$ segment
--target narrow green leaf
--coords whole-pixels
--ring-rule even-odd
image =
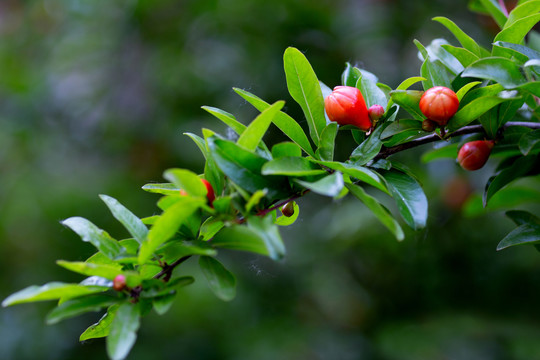
[[[237,144],[251,151],[255,150],[261,141],[268,128],[272,122],[277,113],[282,109],[285,103],[284,101],[278,101],[260,113],[247,128],[242,134],[238,140]]]
[[[344,185],[343,176],[341,173],[336,171],[332,174],[325,177],[315,182],[308,182],[296,179],[294,181],[306,188],[314,192],[324,196],[334,197],[339,195],[342,190]]]
[[[494,46],[497,46],[507,48],[512,50],[516,52],[517,53],[524,55],[523,56],[526,60],[524,61],[531,59],[540,59],[540,52],[534,50],[527,46],[518,44],[511,43],[507,42],[497,41],[498,42],[494,42]]]
[[[522,206],[528,204],[540,203],[540,189],[534,189],[521,186],[508,186],[503,189],[499,190],[490,200],[486,207],[483,206],[482,195],[474,194],[468,198],[462,210],[463,214],[468,217],[473,217],[485,214],[491,212],[510,209]]]
[[[276,175],[299,176],[307,176],[324,174],[327,173],[314,163],[303,157],[281,157],[267,162],[262,168],[262,175]]]
[[[268,199],[286,198],[290,187],[286,178],[275,176],[271,177],[266,177],[261,174],[262,167],[268,160],[246,150],[232,142],[215,138],[209,138],[209,144],[213,157],[223,173],[231,179],[236,184],[247,191],[252,193],[265,188],[268,190]]]
[[[528,155],[531,150],[539,143],[540,143],[540,129],[538,129],[527,133],[522,136],[519,141],[519,148],[523,155]]]
[[[389,192],[384,181],[381,176],[374,171],[366,167],[362,166],[346,163],[322,161],[318,163],[320,164],[334,170],[336,170],[353,178],[357,179],[378,189],[388,194]]]
[[[497,246],[498,251],[512,246],[521,245],[529,245],[540,244],[540,225],[532,223],[528,223],[519,226],[508,234],[506,237],[501,240]]]
[[[461,76],[464,77],[472,77],[490,80],[497,82],[507,89],[512,89],[527,82],[518,65],[511,60],[501,57],[488,57],[476,61],[464,70]]]
[[[203,106],[202,108],[220,120],[228,126],[240,136],[246,128],[246,126],[236,120],[236,118],[231,114],[215,107]]]
[[[452,45],[445,44],[441,46],[458,60],[464,67],[467,67],[474,62],[480,59],[479,57],[472,52],[464,48],[452,46]]]
[[[275,159],[281,157],[301,157],[302,155],[302,151],[300,147],[295,143],[291,142],[280,142],[282,143],[275,144],[272,148],[272,157]]]
[[[317,151],[321,160],[332,161],[334,156],[335,141],[338,129],[337,123],[329,123],[323,131],[321,137],[319,147]]]
[[[145,263],[159,246],[171,238],[192,213],[205,204],[205,200],[191,197],[180,197],[180,199],[173,205],[166,210],[154,224],[150,230],[147,237],[147,241],[143,242],[139,254],[139,264]]]
[[[383,171],[381,174],[387,182],[389,190],[393,197],[403,218],[408,225],[416,231],[425,227],[428,213],[428,203],[424,192],[419,183],[412,177],[404,173],[393,170],[388,171]]]
[[[341,77],[342,83],[345,86],[355,87],[358,81],[362,76],[361,71],[357,67],[353,67],[350,63],[346,62],[346,67]]]
[[[494,107],[503,102],[509,100],[504,98],[496,96],[486,96],[474,100],[463,107],[451,118],[447,126],[449,131],[451,132],[469,124]]]
[[[233,300],[236,295],[236,280],[233,274],[226,269],[219,261],[211,257],[205,256],[201,256],[199,259],[199,265],[208,282],[210,288],[215,295],[222,300],[227,301]]]
[[[435,148],[427,152],[422,155],[421,160],[424,164],[435,160],[444,159],[455,159],[457,153],[458,143],[445,146]]]
[[[517,6],[510,12],[507,20],[504,26],[504,29],[507,29],[517,21],[527,17],[533,14],[540,12],[540,0],[532,0],[521,3]]]
[[[245,226],[239,225],[236,225],[224,228],[216,234],[212,240],[212,245],[216,247],[221,248],[244,251],[251,252],[263,255],[268,256],[269,252],[263,239],[253,230]]]
[[[89,221],[81,217],[72,217],[62,221],[63,225],[68,227],[80,236],[84,242],[89,242],[108,257],[113,259],[122,254],[124,251],[123,247],[105,231],[99,228]]]
[[[263,240],[269,257],[274,260],[280,260],[285,254],[285,247],[277,226],[274,224],[271,216],[252,216],[247,219],[247,225],[257,236]]]
[[[326,125],[326,120],[324,114],[324,102],[318,79],[310,64],[304,55],[297,48],[289,47],[284,54],[284,64],[287,86],[292,97],[301,107],[307,120],[311,137],[318,147],[320,137],[323,130]]]
[[[108,336],[110,331],[110,326],[115,316],[118,309],[119,305],[116,304],[109,307],[107,311],[101,319],[96,323],[87,328],[80,336],[79,341],[83,341],[96,338],[100,338]]]
[[[497,34],[494,40],[494,42],[500,41],[513,43],[518,44],[522,42],[524,38],[529,32],[540,20],[540,14],[537,13],[520,19],[513,22],[507,27]],[[496,47],[492,50],[496,53]]]
[[[266,196],[267,192],[266,190],[258,190],[251,196],[245,206],[246,212],[250,212],[252,208],[258,205],[262,199]]]
[[[307,154],[314,156],[314,153],[310,143],[306,135],[300,125],[292,118],[284,112],[278,112],[273,119],[274,124],[287,136],[294,142],[300,146]],[[270,107],[270,105],[258,97],[244,90],[234,88],[233,90],[258,110],[262,112],[263,111]]]
[[[453,34],[463,47],[478,57],[482,57],[483,56],[481,48],[473,39],[462,30],[452,21],[444,17],[436,17],[432,20],[439,22],[449,30]]]
[[[97,276],[111,280],[115,279],[115,276],[122,272],[122,267],[119,265],[111,265],[99,264],[84,262],[73,262],[61,260],[57,260],[57,264],[60,266],[77,273],[89,276]]]
[[[110,332],[107,338],[106,345],[108,357],[112,360],[122,360],[126,358],[135,343],[140,324],[139,305],[127,302],[120,305],[110,326]]]
[[[70,284],[59,282],[51,282],[41,286],[32,285],[9,296],[2,302],[2,306],[5,307],[17,304],[24,303],[50,300],[54,300],[62,298],[66,299],[81,296],[88,295],[105,291],[109,289],[109,287],[97,286],[85,286],[77,284]]]
[[[406,90],[411,86],[416,83],[421,81],[425,81],[426,79],[422,77],[411,77],[401,82],[396,89],[397,90]]]
[[[102,308],[110,306],[119,301],[119,298],[116,298],[106,295],[97,294],[99,295],[93,295],[77,298],[64,302],[49,313],[46,318],[46,321],[49,325],[57,323],[65,319],[77,316],[89,312],[96,312],[101,310]]]
[[[501,9],[500,6],[496,0],[479,0],[485,10],[495,21],[500,28],[503,28],[507,20],[506,16]]]
[[[193,172],[185,169],[169,169],[164,172],[164,178],[170,181],[177,187],[187,192],[189,195],[194,196],[205,197],[207,193],[207,189],[201,181],[199,176]]]
[[[440,38],[437,38],[432,40],[430,44],[426,48],[429,57],[431,61],[439,60],[455,77],[464,70],[464,67],[460,61],[443,47],[450,44],[444,39]]]
[[[183,134],[191,138],[200,150],[206,160],[208,157],[208,149],[207,151],[205,140],[199,136],[192,133],[187,132]]]
[[[538,225],[540,225],[540,218],[536,216],[529,212],[520,210],[514,210],[512,211],[508,211],[504,214],[508,217],[517,225],[521,225],[531,223]]]
[[[139,243],[142,243],[146,238],[148,231],[147,227],[142,223],[142,221],[129,210],[121,204],[115,199],[109,196],[105,195],[100,195],[100,197],[105,203],[108,207],[113,215],[128,231]]]
[[[385,94],[377,85],[378,78],[373,74],[365,70],[359,69],[361,76],[356,85],[356,86],[362,93],[365,101],[368,108],[373,105],[380,105],[386,109],[388,101]]]
[[[417,46],[420,51],[424,60],[421,69],[421,75],[426,79],[423,83],[424,91],[435,86],[444,86],[452,88],[452,80],[454,77],[449,70],[440,60],[431,58],[428,54],[427,50],[418,40],[414,40],[415,45]]]
[[[422,113],[419,107],[419,102],[422,95],[424,91],[410,90],[393,90],[390,94],[392,100],[397,104],[404,109],[416,119],[422,121],[426,118]]]
[[[401,119],[393,122],[387,126],[381,134],[380,138],[385,139],[393,136],[410,130],[421,131],[422,129],[422,123],[416,120],[405,119]]]
[[[156,312],[159,315],[163,315],[168,312],[168,311],[171,307],[176,297],[176,293],[171,293],[163,296],[157,297],[152,300],[153,308]]]
[[[178,193],[180,189],[175,185],[170,183],[150,183],[145,185],[141,188],[144,190],[152,193],[156,193],[165,195],[169,195],[178,194]]]
[[[177,241],[167,243],[162,247],[156,250],[156,254],[160,255],[164,262],[171,263],[181,258],[190,256],[195,255],[200,255],[213,256],[217,255],[217,251],[209,246],[207,243],[197,241],[192,244],[185,242],[175,242]]]
[[[379,153],[381,149],[383,144],[380,138],[381,135],[385,129],[390,123],[387,123],[379,125],[368,138],[353,151],[350,158],[356,165],[365,165],[371,160]]]
[[[356,197],[365,204],[382,224],[395,236],[398,241],[404,240],[404,234],[402,228],[385,207],[378,202],[375,198],[367,194],[362,187],[352,184],[346,184],[347,189]]]
[[[540,169],[540,157],[536,155],[530,155],[518,158],[513,164],[488,180],[484,193],[483,201],[485,206],[493,195],[497,193],[498,191],[511,182],[519,178],[537,173]]]
[[[460,102],[463,98],[468,92],[470,90],[477,85],[481,84],[481,82],[479,81],[474,81],[465,85],[461,88],[460,88],[456,94],[457,97]]]

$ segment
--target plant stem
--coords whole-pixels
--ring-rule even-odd
[[[173,270],[179,265],[190,258],[191,256],[192,255],[188,255],[180,258],[170,265],[165,264],[163,267],[162,271],[161,271],[153,277],[156,279],[158,279],[163,277],[164,282],[170,281],[169,280],[172,275]]]
[[[412,148],[429,143],[441,140],[440,136],[434,133],[411,141],[406,143],[383,149],[374,159],[374,161],[385,158],[393,154]],[[482,125],[473,125],[471,126],[466,126],[446,135],[445,139],[475,133],[486,133]],[[534,129],[540,129],[540,123],[532,122],[507,122],[503,128],[514,126],[522,126]]]

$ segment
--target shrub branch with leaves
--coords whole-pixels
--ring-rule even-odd
[[[173,270],[195,256],[212,292],[227,302],[236,296],[235,277],[216,258],[219,249],[246,251],[279,260],[286,254],[279,227],[293,224],[299,215],[299,207],[295,201],[309,191],[336,199],[351,195],[363,203],[397,240],[404,240],[402,225],[380,201],[364,190],[370,187],[394,199],[400,216],[414,231],[425,227],[428,214],[428,201],[418,180],[405,166],[393,160],[390,155],[432,142],[446,144],[426,152],[422,159],[426,161],[457,157],[461,145],[486,139],[492,147],[477,154],[483,162],[490,155],[502,159],[486,185],[483,197],[484,207],[493,196],[515,179],[540,174],[540,80],[540,49],[527,43],[526,36],[540,38],[531,28],[540,21],[540,0],[522,1],[508,14],[503,1],[471,1],[472,9],[490,14],[501,28],[490,49],[481,46],[449,19],[440,16],[433,19],[448,29],[461,45],[456,47],[442,39],[435,39],[427,47],[415,40],[422,62],[420,76],[407,79],[394,89],[380,82],[372,73],[347,64],[340,85],[346,92],[336,95],[331,111],[343,111],[340,116],[359,116],[357,120],[343,123],[338,115],[332,122],[325,112],[325,100],[333,91],[320,82],[306,57],[296,48],[287,48],[284,54],[284,66],[289,93],[301,107],[308,125],[309,138],[297,121],[283,111],[283,100],[271,104],[244,90],[234,88],[235,92],[261,113],[246,127],[230,113],[213,107],[202,107],[237,133],[235,142],[208,129],[202,129],[202,136],[187,133],[205,157],[204,174],[199,175],[185,169],[169,169],[163,175],[168,182],[143,185],[144,190],[162,195],[157,204],[163,213],[141,219],[112,197],[101,195],[103,201],[117,220],[127,229],[132,238],[117,240],[88,220],[76,216],[61,222],[96,248],[97,252],[84,262],[58,260],[58,265],[87,277],[79,283],[50,282],[42,286],[30,286],[6,298],[2,306],[56,299],[59,304],[46,316],[49,325],[88,312],[105,310],[103,317],[80,335],[80,340],[104,337],[110,359],[125,359],[135,342],[141,318],[152,310],[161,315],[166,313],[175,299],[176,289],[193,283],[194,278]],[[540,218],[528,212],[514,210],[506,213],[517,227],[501,240],[497,250],[515,245],[540,243]],[[434,122],[433,111],[450,106],[444,98],[430,97],[428,105],[419,102],[425,92],[409,88],[420,81],[424,91],[442,86],[456,108],[442,121]],[[334,160],[334,147],[338,131],[349,132],[358,144],[345,162]],[[275,125],[291,140],[268,147],[262,140],[271,124]],[[470,144],[466,157],[477,148]],[[467,164],[481,161],[468,159]]]

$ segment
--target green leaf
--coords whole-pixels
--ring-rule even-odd
[[[140,324],[139,305],[127,302],[120,305],[110,326],[110,332],[107,338],[106,345],[108,357],[112,360],[121,360],[126,358],[135,343],[137,336],[137,332],[139,328]]]
[[[491,197],[498,192],[498,191],[511,182],[519,178],[532,174],[537,173],[540,168],[540,157],[536,155],[531,155],[518,158],[512,165],[489,179],[485,189],[483,198],[484,206],[486,206]]]
[[[339,195],[343,188],[344,184],[343,179],[343,175],[339,172],[334,172],[334,173],[323,178],[315,182],[308,182],[297,179],[295,179],[295,182],[312,191],[318,194],[325,196],[334,197]]]
[[[67,299],[96,293],[105,291],[109,289],[109,287],[97,286],[85,286],[77,284],[70,284],[59,282],[51,282],[41,286],[32,285],[9,296],[2,302],[2,306],[5,307],[17,304],[58,299],[63,298]]]
[[[235,117],[231,114],[215,107],[203,106],[202,108],[220,120],[228,126],[240,136],[246,128],[246,126],[237,121]]]
[[[404,119],[399,120],[395,121],[388,125],[381,134],[380,138],[385,139],[401,133],[406,132],[412,130],[426,134],[422,130],[422,123],[416,120]]]
[[[371,160],[379,153],[381,149],[383,144],[380,138],[381,135],[385,129],[390,123],[386,123],[378,126],[369,137],[352,152],[350,159],[357,165],[365,165]]]
[[[275,159],[281,157],[301,157],[302,155],[302,151],[300,147],[295,143],[291,142],[280,142],[282,143],[275,144],[272,148],[272,157]]]
[[[506,237],[501,240],[497,246],[498,251],[512,246],[521,245],[527,245],[540,244],[540,225],[532,223],[528,223],[519,226],[508,234]]]
[[[337,123],[329,123],[325,128],[322,133],[318,150],[317,151],[321,160],[332,161],[334,156],[335,139],[337,134],[338,128]]]
[[[504,47],[522,55],[526,60],[524,61],[531,59],[540,59],[540,52],[534,50],[527,46],[507,42],[497,41],[498,42],[494,42],[494,46]]]
[[[272,122],[277,113],[282,109],[285,103],[284,101],[278,101],[260,113],[247,128],[242,134],[238,140],[237,144],[251,151],[255,150],[261,141],[268,128]]]
[[[285,248],[277,226],[274,224],[271,216],[252,216],[247,219],[247,225],[257,236],[263,240],[269,257],[274,260],[280,260],[285,254]]]
[[[377,85],[378,78],[373,74],[365,70],[359,69],[362,76],[357,82],[356,86],[362,93],[365,101],[368,108],[374,105],[380,105],[386,109],[388,101],[385,94]]]
[[[517,21],[524,18],[528,17],[532,14],[540,12],[540,0],[530,0],[532,1],[527,1],[520,4],[513,9],[509,14],[508,18],[504,26],[504,29],[507,29]]]
[[[157,314],[160,315],[164,315],[171,307],[176,297],[176,293],[171,293],[166,295],[154,298],[152,300],[153,307]]]
[[[177,187],[185,191],[192,196],[206,197],[207,191],[206,187],[201,181],[199,176],[193,172],[185,169],[169,169],[164,172],[164,178],[170,181]]]
[[[177,195],[180,189],[175,185],[170,183],[150,183],[145,185],[141,188],[144,190],[152,193],[156,193],[166,195]]]
[[[122,273],[122,267],[119,265],[111,265],[99,264],[84,262],[73,262],[61,260],[57,260],[57,264],[60,266],[77,273],[89,276],[97,276],[111,280],[113,280],[117,274]]]
[[[186,135],[191,138],[200,150],[206,160],[208,157],[208,149],[207,149],[205,140],[199,136],[192,133],[187,132],[182,134]]]
[[[216,247],[235,250],[246,251],[268,256],[269,252],[263,239],[259,236],[257,232],[245,226],[239,225],[233,225],[233,226],[224,228],[216,234],[212,240],[212,245]]]
[[[275,220],[275,224],[279,226],[288,226],[293,224],[297,219],[299,215],[300,209],[297,203],[295,202],[294,201],[293,208],[293,215],[288,217],[283,215],[279,217]]]
[[[199,259],[199,265],[208,282],[210,288],[215,295],[222,300],[229,301],[233,300],[236,295],[236,280],[233,274],[226,269],[219,261],[211,257],[201,256]]]
[[[461,77],[471,77],[485,79],[494,81],[500,84],[507,89],[513,89],[527,82],[519,67],[516,63],[509,59],[501,57],[488,57],[479,60],[473,63],[462,72]]]
[[[496,0],[478,0],[482,6],[485,12],[487,12],[495,21],[500,28],[504,28],[503,27],[507,20],[507,18],[500,7],[500,6]]]
[[[299,176],[307,176],[324,174],[327,173],[314,163],[303,157],[281,157],[267,162],[262,168],[262,175],[276,175]]]
[[[365,204],[383,225],[395,236],[398,241],[404,240],[404,234],[402,228],[385,207],[378,202],[375,198],[367,194],[362,187],[352,184],[347,184],[345,185],[352,194]]]
[[[442,47],[454,57],[465,67],[480,59],[479,57],[472,52],[464,48],[452,46],[453,45],[443,44]]]
[[[77,298],[64,302],[49,313],[46,318],[46,321],[49,325],[57,323],[65,319],[77,316],[89,312],[95,312],[99,311],[103,308],[114,304],[121,299],[110,297],[112,296],[97,294],[99,295],[93,295]]]
[[[504,214],[508,217],[517,225],[521,225],[529,223],[534,223],[532,224],[540,225],[540,218],[539,218],[531,213],[526,211],[516,210],[512,210],[514,211],[508,211]]]
[[[426,118],[422,113],[419,107],[419,102],[422,95],[424,91],[410,90],[393,90],[390,94],[392,100],[397,104],[404,109],[411,115],[416,119],[422,121]]]
[[[361,71],[357,67],[353,67],[350,63],[346,62],[346,67],[343,73],[342,74],[342,84],[345,86],[355,87],[358,81],[362,76]]]
[[[453,76],[446,66],[438,59],[433,59],[429,56],[426,48],[418,41],[414,40],[415,44],[418,48],[423,57],[424,61],[421,68],[421,76],[427,79],[423,83],[423,88],[426,90],[435,86],[445,86],[451,89]]]
[[[435,160],[444,159],[455,159],[456,157],[458,145],[457,143],[435,148],[427,152],[422,155],[421,160],[424,164]]]
[[[245,208],[247,213],[248,212],[252,210],[251,209],[259,204],[262,199],[266,196],[267,192],[266,190],[258,190],[251,196],[246,204]]]
[[[292,97],[301,107],[307,120],[311,137],[317,146],[322,132],[326,125],[326,121],[324,113],[324,101],[318,79],[310,64],[304,55],[297,48],[289,47],[284,54],[284,64],[287,86]]]
[[[423,190],[417,181],[407,174],[393,170],[388,171],[383,171],[381,174],[387,182],[389,190],[393,197],[403,218],[408,225],[416,231],[425,227],[428,213],[428,202]]]
[[[105,195],[100,195],[100,197],[105,203],[108,207],[113,215],[128,231],[140,244],[145,240],[148,233],[148,229],[139,218],[115,199],[109,196]]]
[[[468,92],[470,90],[477,85],[481,84],[481,82],[479,81],[474,81],[465,85],[461,88],[460,88],[456,94],[460,103],[463,98]]]
[[[540,144],[540,129],[538,129],[527,133],[522,136],[519,141],[519,147],[522,154],[526,156],[539,142]]]
[[[361,166],[347,163],[333,162],[322,161],[318,163],[320,164],[334,170],[336,170],[351,177],[361,181],[374,187],[388,194],[389,194],[388,190],[384,181],[376,172],[366,167]]]
[[[119,305],[115,304],[108,308],[108,310],[100,320],[96,323],[87,328],[80,336],[79,341],[83,341],[96,338],[100,338],[108,336],[110,331],[110,326],[115,316],[118,309]]]
[[[462,107],[450,120],[447,126],[449,131],[452,132],[460,128],[469,124],[478,118],[492,108],[503,102],[510,100],[504,97],[494,96],[485,96],[474,100]]]
[[[469,51],[478,57],[483,57],[482,48],[476,43],[474,39],[461,30],[454,22],[444,17],[436,17],[431,19],[440,23],[448,29],[456,38],[460,43],[462,47]]]
[[[105,231],[99,228],[89,221],[81,217],[72,217],[62,221],[63,225],[68,227],[80,236],[84,242],[89,242],[109,258],[113,259],[122,254],[124,251],[123,247]]]
[[[515,21],[511,23],[508,27],[505,27],[502,31],[498,33],[494,40],[494,42],[500,41],[513,43],[518,44],[522,42],[524,38],[527,34],[540,20],[540,14],[533,14]],[[493,48],[494,52],[496,52],[496,48]]]
[[[429,57],[431,61],[439,60],[452,74],[453,76],[457,75],[463,71],[464,67],[459,60],[444,48],[445,45],[449,45],[445,39],[438,38],[431,41],[431,42],[426,48]]]
[[[486,207],[483,206],[482,195],[473,195],[468,198],[462,210],[463,214],[468,217],[472,217],[481,215],[490,212],[513,208],[527,204],[540,203],[540,190],[525,187],[508,186],[496,193],[490,200]]]
[[[205,204],[205,200],[191,197],[181,197],[178,201],[167,209],[154,224],[150,230],[147,237],[147,241],[143,242],[138,256],[139,264],[145,263],[152,255],[157,248],[171,238],[178,230],[183,223],[198,209]]]
[[[287,136],[294,142],[300,146],[307,154],[314,156],[314,153],[308,138],[299,124],[292,118],[284,112],[278,112],[273,119],[274,124]],[[234,88],[233,90],[258,110],[263,111],[270,107],[270,105],[258,97],[244,90]]]
[[[221,170],[227,176],[235,183],[242,188],[252,193],[262,189],[267,189],[269,199],[287,198],[289,186],[286,178],[277,176],[266,177],[261,174],[262,167],[267,161],[267,160],[253,153],[246,150],[232,142],[215,138],[209,138],[209,144],[213,157]]]
[[[396,89],[397,90],[406,90],[411,86],[416,83],[421,81],[425,81],[426,79],[422,77],[410,77],[400,83]]]

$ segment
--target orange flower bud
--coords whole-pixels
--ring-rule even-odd
[[[364,99],[361,93],[357,88],[348,86],[338,86],[334,88],[334,90],[325,100],[325,107],[326,113],[331,121],[337,122],[340,125],[353,125],[364,131],[368,131],[372,125]]]

